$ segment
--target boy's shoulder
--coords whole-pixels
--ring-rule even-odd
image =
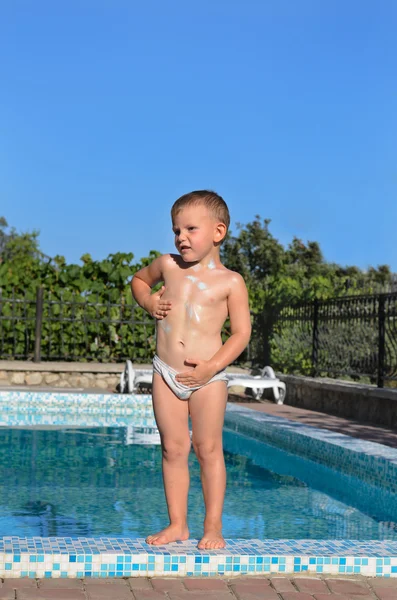
[[[246,286],[245,281],[241,274],[236,271],[229,269],[223,265],[220,266],[222,266],[222,270],[225,276],[231,284],[236,285],[242,285]]]

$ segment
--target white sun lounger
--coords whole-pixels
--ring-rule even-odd
[[[259,375],[254,376],[237,373],[226,373],[228,380],[227,384],[228,388],[235,386],[243,386],[241,387],[252,389],[254,397],[258,400],[260,400],[264,389],[272,388],[275,401],[278,404],[283,404],[286,394],[286,385],[276,377],[272,368],[266,365]],[[120,393],[135,393],[139,391],[139,386],[143,385],[147,386],[152,384],[153,375],[152,371],[143,372],[139,374],[133,367],[131,360],[127,360],[124,369],[120,377]]]
[[[146,385],[151,385],[152,383],[153,375],[152,371],[142,373],[138,375],[133,366],[131,360],[127,360],[125,366],[124,370],[121,374],[120,379],[120,393],[134,393],[138,391],[141,384]]]
[[[252,389],[255,399],[260,400],[264,389],[271,388],[273,391],[274,399],[277,404],[283,404],[286,394],[286,384],[277,378],[272,368],[266,365],[257,376],[250,375],[227,373],[228,381],[228,388],[235,386],[241,386],[247,388]]]

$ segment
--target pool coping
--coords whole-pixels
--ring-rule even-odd
[[[370,576],[397,577],[397,541],[312,540],[228,540],[225,549],[211,551],[199,550],[195,539],[160,547],[149,546],[142,538],[23,538],[8,536],[0,539],[0,577],[7,578],[29,577],[37,578],[128,577],[167,576],[222,576],[226,577],[275,574],[346,574]],[[226,425],[249,422],[252,430],[258,431],[265,426],[273,432],[309,438],[350,450],[364,452],[370,457],[386,458],[394,468],[397,463],[397,450],[372,442],[367,442],[342,434],[297,423],[281,417],[270,416],[237,405],[228,405],[225,421]],[[123,408],[127,410],[132,407],[148,405],[151,396],[143,395],[93,394],[78,394],[78,404],[74,394],[49,392],[44,403],[42,393],[36,409],[48,410],[52,405],[59,410],[59,396],[63,397],[67,411],[81,410],[83,401],[86,409],[98,407],[98,402],[106,413],[116,413]],[[4,392],[0,393],[0,402],[4,401],[4,395],[15,394],[28,406],[34,392]]]

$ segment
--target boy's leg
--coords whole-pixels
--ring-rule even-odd
[[[176,397],[158,373],[154,373],[153,382],[153,405],[156,422],[160,433],[162,446],[162,463],[164,486],[170,522],[170,525],[163,530],[153,535],[149,535],[146,540],[149,544],[160,545],[179,540],[186,540],[189,536],[187,524],[187,502],[189,483],[188,458],[191,446],[188,424],[188,402]]]
[[[222,438],[222,431],[227,400],[227,388],[224,381],[216,381],[194,392],[189,399],[189,404],[193,435],[192,439],[194,448],[201,467],[201,477],[205,506],[204,534],[197,547],[204,549],[213,549],[225,547],[225,543],[222,533],[222,514],[226,482],[226,474],[223,451]]]

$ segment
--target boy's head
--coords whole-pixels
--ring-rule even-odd
[[[172,207],[171,214],[176,247],[185,262],[193,262],[200,261],[211,254],[214,248],[219,248],[226,235],[230,220],[229,212],[226,204],[220,196],[212,191],[204,190],[200,191],[194,191],[179,198]]]
[[[206,207],[208,211],[215,221],[222,223],[226,226],[226,234],[230,224],[230,217],[227,205],[223,198],[215,192],[206,190],[199,190],[188,193],[176,200],[171,209],[171,216],[173,223],[177,214],[185,208],[200,205]]]

